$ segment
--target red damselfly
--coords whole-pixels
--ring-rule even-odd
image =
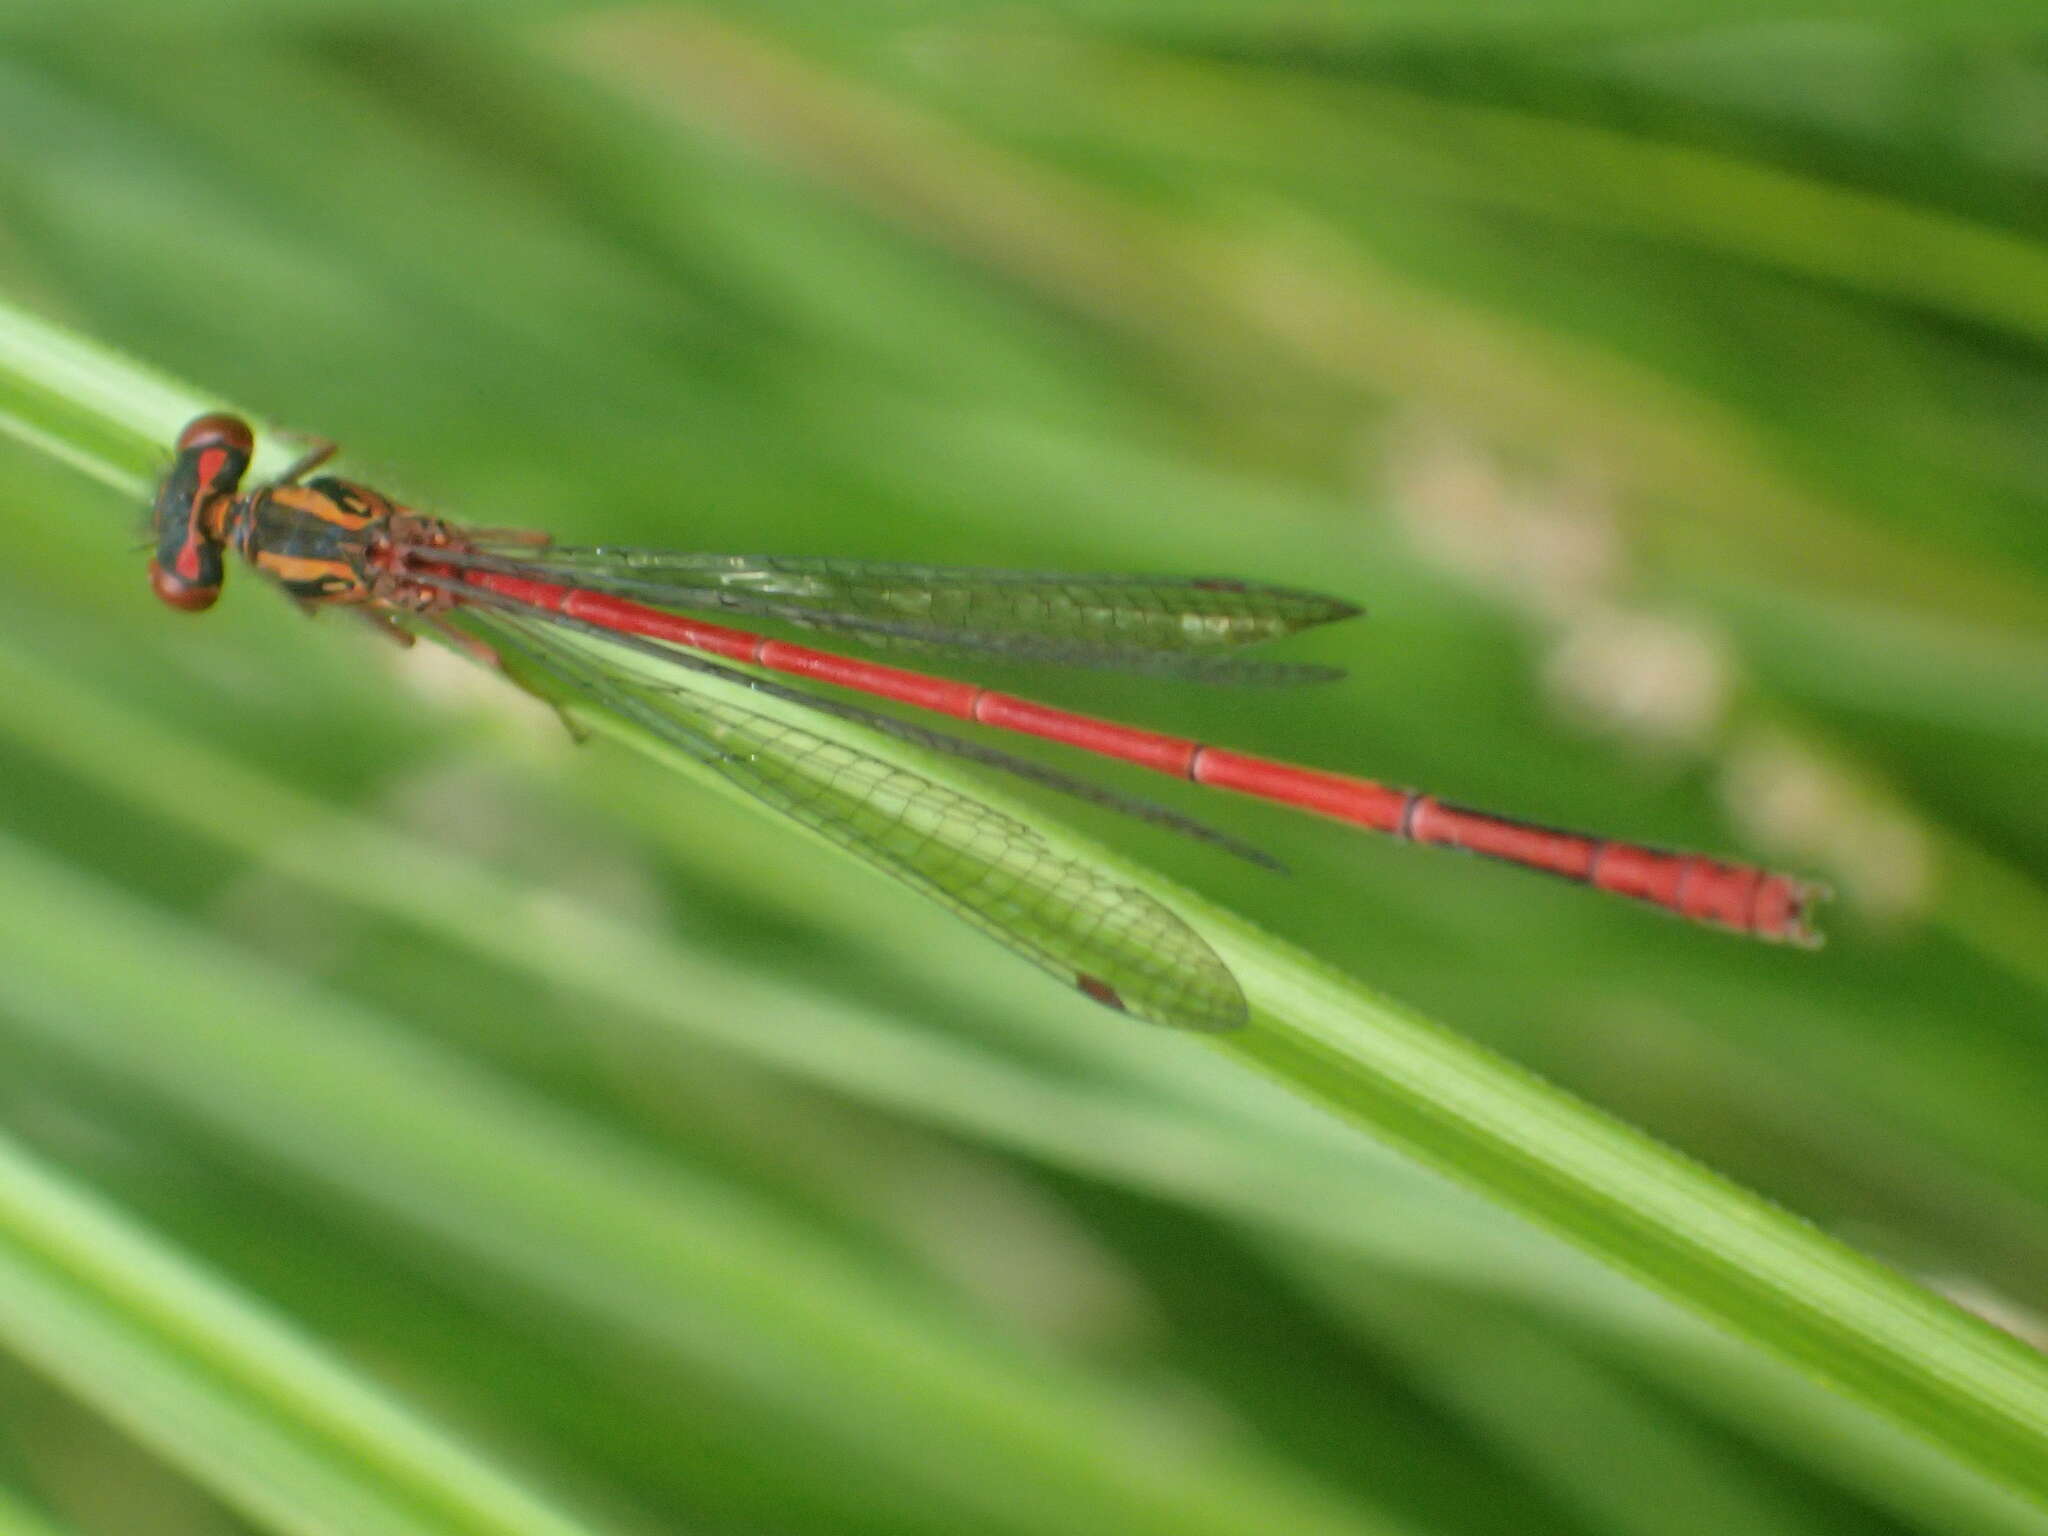
[[[153,589],[172,607],[200,611],[216,600],[231,549],[307,608],[349,606],[409,639],[411,625],[431,625],[476,658],[550,678],[565,698],[612,712],[684,752],[762,802],[918,889],[1095,1000],[1153,1021],[1212,1030],[1242,1023],[1247,1006],[1235,979],[1203,938],[1156,898],[1064,853],[1015,817],[899,765],[692,683],[714,678],[1146,819],[1268,865],[1265,854],[1173,810],[1090,784],[1045,765],[760,675],[777,672],[999,729],[1033,735],[1209,786],[1232,790],[1422,844],[1455,848],[1526,866],[1765,940],[1814,944],[1805,915],[1819,888],[1784,874],[1474,811],[1428,795],[1098,719],[964,682],[820,650],[689,615],[692,609],[774,621],[880,648],[916,648],[1225,682],[1284,683],[1330,678],[1331,670],[1244,658],[1241,649],[1356,614],[1352,605],[1319,594],[1231,579],[1065,575],[860,562],[555,546],[545,535],[458,526],[399,505],[366,486],[333,477],[307,478],[334,450],[318,445],[276,479],[244,489],[254,438],[240,418],[209,414],[186,427],[154,505]]]

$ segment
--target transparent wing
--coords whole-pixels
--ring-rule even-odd
[[[853,636],[878,646],[1002,655],[1033,662],[1145,672],[1220,683],[1285,684],[1330,680],[1342,674],[1329,667],[1248,660],[1227,653],[1356,615],[1357,607],[1321,594],[1230,579],[1058,574],[843,560],[697,554],[599,547],[534,549],[511,546],[453,558],[449,563],[522,574],[660,606],[740,613]]]
[[[1210,1031],[1239,1026],[1248,1012],[1236,980],[1202,937],[1158,900],[1081,860],[1062,854],[1033,828],[972,797],[813,731],[625,667],[609,666],[571,631],[506,610],[470,608],[466,619],[509,659],[524,662],[685,752],[748,794],[930,897],[1093,999],[1153,1022]]]

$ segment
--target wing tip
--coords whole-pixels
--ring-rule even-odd
[[[1249,1009],[1242,992],[1233,985],[1228,996],[1214,996],[1192,1000],[1201,1007],[1168,1005],[1142,1011],[1133,1010],[1122,994],[1109,982],[1091,973],[1076,972],[1073,981],[1075,988],[1092,1001],[1123,1014],[1200,1033],[1221,1034],[1241,1028],[1249,1022]]]

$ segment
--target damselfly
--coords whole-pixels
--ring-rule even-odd
[[[1328,669],[1244,657],[1244,648],[1355,615],[1351,604],[1315,593],[1227,578],[1065,575],[935,566],[556,546],[544,534],[464,527],[411,510],[356,482],[310,475],[334,450],[320,444],[276,479],[244,489],[254,438],[241,419],[216,413],[188,425],[154,504],[153,589],[169,605],[196,612],[216,601],[231,549],[307,608],[353,607],[402,637],[430,625],[477,659],[549,679],[564,700],[615,714],[690,756],[751,796],[922,892],[1093,999],[1149,1020],[1199,1029],[1231,1028],[1248,1014],[1238,982],[1204,939],[1159,899],[1060,849],[1028,824],[969,795],[789,719],[737,703],[713,678],[1145,819],[1267,865],[1265,854],[1173,810],[1094,785],[1042,764],[762,675],[780,673],[990,727],[1034,736],[1426,845],[1454,848],[1529,867],[1768,941],[1815,944],[1805,915],[1819,888],[1785,874],[1489,814],[1364,779],[1288,764],[1048,706],[985,687],[812,648],[688,615],[708,611],[832,633],[875,648],[919,649],[1220,682],[1289,683],[1331,678]]]

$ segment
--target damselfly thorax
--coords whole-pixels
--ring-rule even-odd
[[[263,487],[233,502],[225,527],[226,545],[302,604],[371,605],[428,614],[454,606],[454,596],[420,581],[411,562],[440,550],[467,552],[471,546],[442,521],[404,509],[369,487],[332,477],[320,477],[304,483]]]

